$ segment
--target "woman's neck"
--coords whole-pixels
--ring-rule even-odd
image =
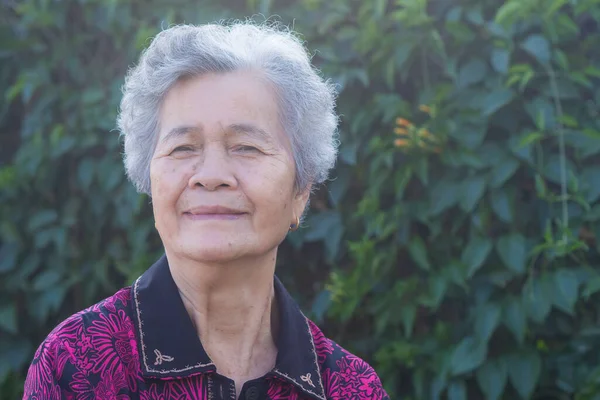
[[[277,317],[273,283],[276,254],[257,260],[237,261],[229,264],[210,265],[171,257],[167,254],[172,275],[204,348],[215,364],[219,373],[235,380],[238,392],[246,380],[258,378],[274,367],[277,352],[274,335],[277,324]]]

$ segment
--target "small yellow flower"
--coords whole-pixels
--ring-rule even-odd
[[[395,139],[394,144],[397,147],[406,147],[410,145],[410,141],[407,139]]]
[[[431,112],[431,107],[430,107],[426,105],[420,105],[419,108],[419,110],[428,114],[432,113]]]
[[[408,130],[406,128],[402,127],[397,127],[395,128],[394,129],[394,133],[398,135],[406,135],[408,134]]]
[[[400,118],[396,118],[396,124],[400,126],[407,127],[411,127],[414,125],[409,120],[402,118],[398,117]]]

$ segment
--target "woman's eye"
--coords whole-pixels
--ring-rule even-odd
[[[243,152],[258,152],[259,150],[255,147],[247,145],[237,146],[237,150]]]
[[[185,152],[192,151],[193,149],[192,147],[188,146],[178,146],[172,150],[172,153],[181,152]]]

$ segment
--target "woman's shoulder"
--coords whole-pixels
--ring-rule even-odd
[[[60,323],[51,331],[38,348],[31,363],[25,385],[25,398],[34,398],[41,393],[57,393],[73,385],[77,386],[77,377],[102,370],[113,369],[117,367],[111,360],[115,359],[114,354],[115,350],[114,343],[120,340],[126,344],[131,343],[135,336],[131,314],[131,289],[127,287],[118,291],[113,295],[89,307],[70,316]],[[128,352],[135,353],[136,349],[129,347]]]
[[[313,322],[308,320],[312,336],[325,390],[331,396],[337,395],[341,398],[372,399],[389,399],[375,370],[364,360],[348,351],[334,341],[326,337],[317,325]]]
[[[108,318],[110,319],[113,314],[124,320],[131,320],[131,287],[124,287],[111,296],[104,299],[70,316],[58,324],[51,332],[46,339],[46,342],[54,340],[61,341],[84,330],[92,329],[96,324],[94,322]]]

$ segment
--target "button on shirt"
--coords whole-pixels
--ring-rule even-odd
[[[54,329],[36,351],[25,384],[25,399],[96,399],[100,400],[125,399],[237,399],[234,381],[217,373],[216,367],[203,348],[184,306],[170,272],[167,259],[163,256],[130,287],[122,289],[112,296],[85,310],[70,317]],[[305,317],[279,280],[275,277],[274,286],[280,314],[279,323],[278,353],[275,367],[263,377],[246,382],[240,392],[240,400],[279,399],[340,399],[389,399],[373,369],[364,361],[325,337],[316,325]]]
[[[245,395],[244,396],[245,400],[257,400],[260,398],[259,389],[255,386],[251,386],[245,391]]]

